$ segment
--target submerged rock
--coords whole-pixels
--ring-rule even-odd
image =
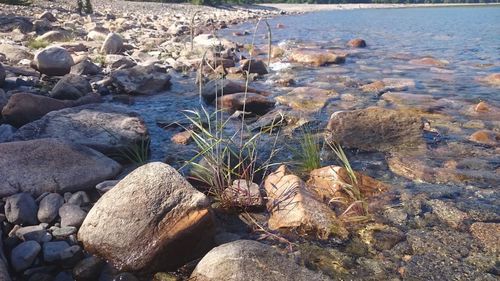
[[[242,71],[248,71],[248,73],[255,73],[261,75],[267,74],[269,73],[266,65],[262,60],[258,60],[253,59],[249,60],[244,60],[240,62]]]
[[[291,52],[290,59],[291,61],[303,64],[311,65],[316,66],[321,66],[331,64],[340,64],[345,62],[346,58],[346,54],[336,54],[329,51],[318,49],[298,49]]]
[[[253,93],[237,93],[233,94],[227,94],[223,96],[218,99],[218,104],[220,109],[226,109],[230,111],[234,111],[243,110],[246,112],[251,112],[257,114],[262,115],[266,113],[274,107],[274,102],[268,98],[262,95]]]
[[[482,144],[490,145],[494,146],[498,144],[500,140],[500,134],[492,131],[486,130],[481,130],[472,134],[469,139],[471,141]]]
[[[270,229],[275,230],[295,230],[301,233],[314,235],[321,239],[328,239],[329,235],[334,235],[344,239],[347,237],[348,233],[333,211],[325,204],[315,199],[314,195],[307,190],[303,181],[298,177],[294,175],[286,175],[286,166],[281,166],[267,177],[265,181],[265,188],[268,198],[268,209],[271,214],[268,223]]]
[[[288,105],[294,109],[304,111],[315,111],[319,110],[325,106],[330,99],[337,98],[339,97],[339,94],[333,90],[328,90],[310,87],[299,87],[295,88],[287,94],[280,96],[276,97],[276,99],[279,103]]]
[[[91,189],[98,183],[104,180],[112,178],[118,174],[121,168],[119,164],[100,153],[87,147],[54,139],[41,139],[35,140],[4,143],[0,144],[0,179],[0,198],[20,192],[27,192],[37,196],[45,192],[71,192],[81,190]]]
[[[487,76],[480,78],[479,80],[485,83],[489,84],[493,86],[500,86],[500,73],[494,73]]]
[[[368,151],[387,151],[405,148],[414,148],[423,144],[423,123],[418,115],[410,111],[384,109],[382,108],[373,107],[365,109],[348,111],[341,111],[333,113],[327,126],[327,130],[329,134],[328,138],[348,148],[356,148]]]
[[[277,281],[300,280],[332,280],[321,273],[317,273],[297,264],[291,259],[281,254],[272,247],[255,241],[247,240],[239,240],[231,243],[224,244],[213,249],[199,262],[191,275],[190,279],[202,281],[217,281],[221,280],[234,281],[253,281],[270,280]]]
[[[355,38],[357,39],[352,39],[347,42],[347,45],[352,48],[365,48],[367,46],[365,40],[364,40],[360,38]]]
[[[167,74],[155,70],[153,66],[146,67],[142,66],[135,66],[131,68],[113,71],[111,77],[113,85],[117,88],[119,92],[126,94],[137,95],[149,95],[168,90],[171,84],[171,76]]]
[[[79,231],[78,238],[83,244],[86,250],[107,260],[121,271],[147,271],[159,269],[173,269],[197,257],[204,252],[212,242],[212,222],[208,197],[194,189],[175,169],[165,164],[156,162],[147,164],[138,168],[123,179],[112,189],[103,195],[90,211]]]
[[[41,73],[50,76],[61,76],[65,75],[69,73],[74,63],[73,59],[67,50],[63,48],[55,46],[51,46],[41,51],[36,54],[32,63],[32,67],[39,71]]]
[[[55,138],[90,147],[108,155],[115,157],[122,155],[148,139],[148,131],[144,123],[143,119],[133,112],[124,107],[106,104],[93,104],[64,109],[49,113],[39,120],[35,121],[24,126],[19,129],[14,136],[14,140],[25,140],[45,138]]]

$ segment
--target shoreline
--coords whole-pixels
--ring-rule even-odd
[[[476,6],[480,7],[491,6],[500,7],[500,3],[446,3],[424,4],[375,4],[371,3],[357,4],[352,3],[350,4],[295,4],[279,3],[275,4],[271,3],[268,4],[264,3],[258,5],[260,6],[278,9],[290,13],[303,13],[323,11],[344,10],[367,9],[393,9],[416,8],[433,8],[456,7],[472,7]]]

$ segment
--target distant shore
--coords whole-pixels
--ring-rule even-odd
[[[353,4],[293,4],[281,3],[277,4],[271,3],[269,4],[261,4],[261,6],[269,7],[274,8],[288,12],[292,13],[311,12],[319,11],[340,10],[367,9],[378,9],[401,8],[417,8],[440,7],[451,7],[474,6],[500,6],[500,3],[453,3],[419,4],[375,4],[371,3]]]

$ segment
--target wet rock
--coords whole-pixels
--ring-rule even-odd
[[[352,39],[348,41],[347,45],[352,48],[365,48],[367,46],[365,40],[358,38],[354,39]]]
[[[264,205],[264,201],[260,193],[260,189],[257,184],[239,179],[241,180],[235,180],[232,185],[224,190],[222,197],[229,202],[231,202],[231,206],[244,207],[260,207]]]
[[[361,241],[367,245],[368,249],[371,253],[376,253],[376,251],[382,251],[391,249],[401,241],[405,240],[405,235],[397,228],[378,223],[371,223],[357,231]]]
[[[20,128],[16,133],[14,137],[15,140],[25,140],[45,138],[55,138],[68,141],[73,143],[85,145],[108,155],[115,157],[147,140],[148,136],[147,128],[143,120],[136,113],[129,110],[127,108],[114,105],[102,104],[91,104],[50,112],[42,118],[26,125]]]
[[[413,148],[423,144],[423,123],[418,115],[409,111],[393,110],[373,107],[367,109],[347,111],[341,111],[333,113],[327,126],[327,130],[329,133],[329,139],[335,141],[348,148],[356,148],[368,151],[387,151],[394,150],[398,148]]]
[[[28,192],[36,196],[46,192],[62,192],[83,190],[92,188],[98,183],[117,175],[122,168],[119,164],[100,153],[90,148],[53,139],[42,139],[36,140],[5,143],[0,144],[0,179],[0,198],[20,192]]]
[[[65,100],[76,100],[92,92],[92,88],[90,84],[85,77],[78,75],[72,74],[68,74],[61,78],[50,92],[50,96],[53,98]]]
[[[245,71],[249,73],[255,73],[259,75],[264,75],[269,73],[266,65],[262,60],[258,60],[253,59],[249,60],[243,60],[240,62],[241,66],[241,70]]]
[[[225,80],[213,80],[204,85],[202,91],[202,98],[209,103],[213,102],[217,96],[228,95],[238,93],[245,93],[243,92],[252,93],[259,93],[261,92],[250,87],[246,88],[244,84],[229,80],[223,79]]]
[[[285,166],[281,166],[273,173],[268,176],[265,181],[265,188],[268,198],[268,209],[271,214],[268,223],[270,229],[275,230],[283,230],[292,229],[304,234],[311,234],[316,236],[321,239],[327,239],[331,235],[335,235],[341,238],[346,238],[348,233],[333,211],[325,204],[315,199],[313,194],[307,191],[305,184],[300,178],[294,175],[286,175],[286,170]]]
[[[70,248],[70,245],[65,241],[55,241],[53,242],[47,242],[43,244],[43,258],[45,262],[53,263],[58,261],[61,260],[61,255],[66,249]]]
[[[73,269],[72,273],[73,278],[77,281],[97,281],[102,269],[105,265],[105,262],[101,259],[92,255],[91,257],[86,258],[79,262]]]
[[[346,54],[336,54],[329,51],[317,49],[299,49],[291,51],[293,52],[290,55],[290,60],[294,62],[316,66],[321,66],[331,64],[340,64],[345,62],[346,58]]]
[[[6,122],[16,127],[20,127],[26,124],[39,119],[48,113],[54,111],[69,107],[90,103],[95,103],[100,102],[100,97],[96,95],[88,95],[76,101],[63,101],[48,97],[26,93],[16,93],[10,97],[7,104],[2,108],[2,115]]]
[[[73,59],[67,50],[63,48],[55,46],[51,46],[41,51],[36,54],[32,63],[32,67],[37,70],[41,73],[50,76],[61,76],[65,75],[69,73],[74,63]]]
[[[177,144],[184,145],[186,145],[190,143],[192,139],[193,133],[193,132],[189,130],[185,130],[187,131],[180,132],[171,137],[171,141]]]
[[[12,138],[16,131],[16,128],[8,124],[4,124],[0,125],[0,143],[5,142]]]
[[[59,210],[59,215],[61,218],[61,225],[62,227],[66,227],[71,226],[78,227],[82,224],[84,220],[87,215],[88,214],[79,207],[79,206],[73,204],[65,203]]]
[[[36,40],[50,42],[50,43],[55,42],[67,41],[71,39],[71,33],[65,30],[53,30],[45,33],[44,34],[37,37]]]
[[[347,170],[343,167],[330,165],[322,168],[316,169],[310,172],[310,177],[307,183],[309,188],[319,195],[320,199],[328,202],[333,198],[341,197],[350,198],[345,192],[347,186],[353,185],[352,179],[351,179]],[[356,185],[359,189],[362,195],[366,198],[375,194],[379,193],[388,189],[387,185],[377,180],[358,172],[354,172],[357,183]]]
[[[319,110],[325,106],[330,99],[338,98],[339,94],[333,90],[328,90],[316,88],[308,87],[299,87],[295,88],[287,94],[280,96],[276,97],[276,99],[279,103],[287,105],[297,110],[306,111],[315,111]]]
[[[30,194],[26,193],[18,193],[7,198],[5,204],[5,215],[7,219],[10,223],[16,224],[27,225],[33,225],[38,223],[37,217],[37,213],[38,207],[34,199]],[[8,180],[8,177],[3,178]],[[7,164],[6,168],[9,168]],[[12,166],[9,167],[12,168]]]
[[[50,223],[57,217],[59,209],[64,203],[64,198],[60,195],[56,193],[50,193],[41,200],[39,206],[37,217],[40,222]]]
[[[113,85],[122,93],[136,95],[149,95],[168,90],[171,84],[170,79],[172,78],[168,74],[156,71],[152,66],[148,67],[138,66],[127,69],[119,70],[112,72],[111,76]]]
[[[103,195],[90,211],[79,231],[78,238],[83,243],[85,250],[103,257],[121,271],[146,271],[158,268],[171,269],[181,265],[206,251],[212,239],[212,218],[208,209],[209,201],[207,197],[193,188],[176,170],[165,164],[156,162],[147,164],[138,168],[123,179],[112,189]]]
[[[91,76],[96,75],[102,72],[102,70],[100,67],[88,60],[84,60],[80,62],[71,67],[71,69],[70,73],[76,75],[84,75]]]
[[[262,115],[266,113],[274,107],[274,102],[268,98],[262,95],[253,93],[246,93],[242,93],[226,94],[218,99],[218,105],[220,109],[225,109],[234,112],[239,110],[243,110],[246,112],[251,112],[260,115]]]
[[[121,52],[123,48],[123,38],[119,35],[115,33],[109,33],[104,41],[102,46],[101,49],[101,53],[106,54],[117,54]]]
[[[20,244],[13,249],[10,258],[12,266],[16,272],[22,271],[30,267],[33,263],[41,249],[40,244],[34,241],[27,241]]]
[[[397,99],[398,95],[392,95],[391,91],[392,92],[404,91],[415,88],[416,84],[414,80],[410,79],[400,78],[385,78],[385,79],[377,81],[361,86],[360,89],[364,92],[373,92],[379,94],[387,93],[386,99]],[[424,95],[414,95],[417,97],[426,96]],[[413,94],[407,96],[412,98]]]
[[[393,208],[389,208],[384,211],[384,217],[392,223],[396,225],[402,226],[406,224],[408,218],[408,214],[407,213],[404,209]]]
[[[468,255],[471,249],[474,245],[470,235],[466,233],[462,233],[451,229],[441,229],[437,228],[433,230],[427,229],[418,229],[410,230],[407,234],[407,241],[413,254],[418,255],[427,254],[431,248],[436,255],[444,256],[458,260]]]
[[[450,203],[446,203],[442,201],[434,199],[429,201],[428,204],[432,209],[432,211],[438,218],[440,220],[448,225],[453,228],[457,228],[463,224],[468,217],[466,213],[461,211],[455,207]]]
[[[436,67],[443,67],[447,65],[449,63],[446,61],[442,60],[438,60],[434,58],[430,57],[423,57],[425,58],[418,59],[414,59],[409,61],[410,64],[419,66]]]
[[[33,57],[33,53],[32,55],[27,48],[22,48],[24,47],[8,44],[0,44],[0,53],[1,53],[5,55],[7,60],[14,64],[16,64],[21,61],[25,59],[29,59],[30,61]]]
[[[489,84],[493,86],[500,86],[500,73],[494,73],[482,78],[480,78],[480,82],[481,81],[485,83]]]
[[[255,241],[247,240],[241,240],[224,244],[213,249],[200,261],[191,275],[191,279],[209,281],[224,280],[233,281],[256,280],[274,280],[278,281],[293,280],[332,280],[326,276],[307,269],[298,265],[292,260],[281,254],[272,247]]]
[[[28,17],[17,16],[11,15],[1,15],[0,18],[0,32],[4,33],[11,32],[17,29],[19,30],[23,33],[28,33],[32,31],[33,27],[33,25],[31,21]]]
[[[112,280],[115,281],[139,281],[139,279],[132,274],[130,273],[120,273]]]
[[[471,141],[482,144],[490,145],[494,146],[497,145],[500,140],[500,134],[497,133],[492,131],[486,130],[481,130],[472,134],[469,139]]]
[[[486,251],[496,253],[500,253],[500,244],[498,243],[500,240],[500,223],[490,223],[476,222],[471,225],[470,230],[473,237],[483,246]]]

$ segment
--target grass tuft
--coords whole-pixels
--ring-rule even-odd
[[[42,39],[33,39],[28,42],[27,46],[32,49],[40,49],[45,48],[50,45],[50,42],[47,41]]]

